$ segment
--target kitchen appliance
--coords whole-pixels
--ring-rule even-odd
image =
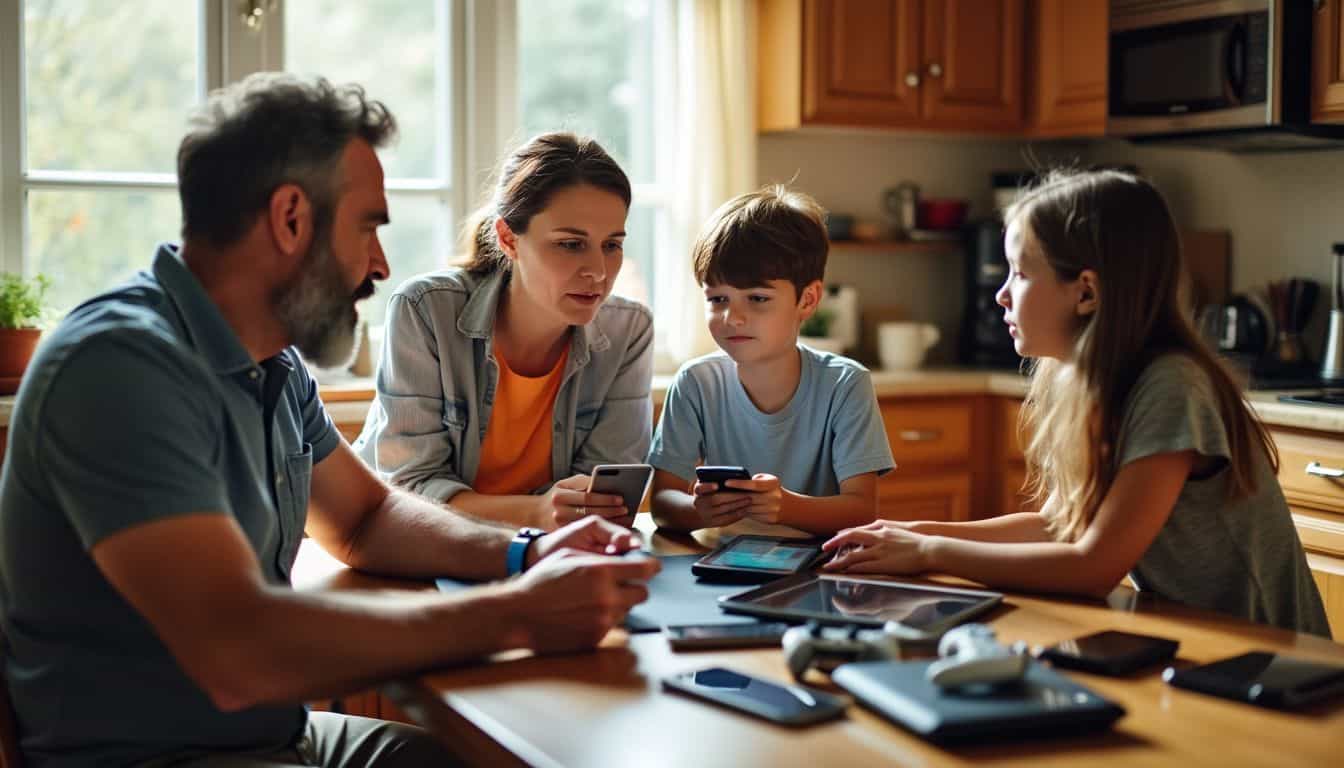
[[[1108,133],[1135,141],[1181,143],[1246,152],[1338,147],[1344,139],[1344,126],[1311,124],[1310,104],[1313,3],[1306,0],[1112,0],[1110,26]]]
[[[1238,294],[1225,303],[1207,306],[1198,316],[1199,331],[1220,354],[1248,372],[1259,363],[1267,348],[1269,337],[1269,324],[1265,313],[1246,296]]]
[[[884,196],[884,205],[889,217],[893,223],[893,227],[899,236],[906,237],[917,227],[917,215],[919,204],[919,187],[911,181],[905,181],[885,191]]]
[[[1344,287],[1341,283],[1341,272],[1344,268],[1344,243],[1334,243],[1332,247],[1333,275],[1330,312],[1326,344],[1322,354],[1320,374],[1322,379],[1332,383],[1344,381]]]
[[[996,218],[974,222],[965,229],[966,244],[965,251],[966,294],[959,346],[960,359],[967,364],[995,367],[1018,368],[1022,361],[1015,351],[1013,340],[1003,319],[1003,308],[996,303],[995,295],[1007,277],[1007,264],[1003,244],[1003,222]]]

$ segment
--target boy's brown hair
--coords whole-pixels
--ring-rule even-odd
[[[692,248],[693,272],[700,285],[726,284],[739,288],[762,286],[769,280],[786,279],[794,285],[796,299],[807,285],[823,279],[829,246],[824,223],[825,212],[812,197],[779,184],[774,184],[730,200],[714,212]]]

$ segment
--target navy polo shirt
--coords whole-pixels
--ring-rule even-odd
[[[306,721],[306,710],[298,704],[222,713],[182,671],[152,628],[105,579],[88,553],[102,538],[140,524],[184,514],[209,513],[233,516],[256,553],[266,582],[286,586],[304,529],[312,466],[333,451],[340,438],[318,398],[317,386],[292,348],[257,364],[171,245],[158,248],[152,270],[76,308],[42,344],[18,393],[0,485],[0,618],[6,638],[6,679],[18,717],[22,746],[30,767],[130,763],[183,748],[232,749],[290,743]],[[193,565],[167,557],[160,565],[164,579]]]

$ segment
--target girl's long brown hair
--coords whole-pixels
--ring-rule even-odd
[[[1146,179],[1118,171],[1053,172],[1011,206],[1005,214],[1042,253],[1060,280],[1074,280],[1087,268],[1097,273],[1098,303],[1095,313],[1081,319],[1070,360],[1037,359],[1021,418],[1032,437],[1027,447],[1028,485],[1034,502],[1047,513],[1050,532],[1061,540],[1076,541],[1090,525],[1118,472],[1118,441],[1125,404],[1139,375],[1158,356],[1174,353],[1185,355],[1200,367],[1210,380],[1230,448],[1228,497],[1241,499],[1255,491],[1255,454],[1263,454],[1277,472],[1278,456],[1267,431],[1252,413],[1234,379],[1194,329],[1182,300],[1184,275],[1179,237],[1164,198]]]

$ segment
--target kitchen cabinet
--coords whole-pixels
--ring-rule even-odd
[[[1051,137],[1103,136],[1105,132],[1108,91],[1109,6],[1107,0],[1032,0],[1028,8],[1029,52],[1027,78],[1029,133],[1034,136]]]
[[[879,516],[886,519],[964,521],[993,514],[986,503],[990,472],[987,442],[981,438],[988,426],[989,398],[977,395],[948,397],[879,397],[879,409],[897,468],[878,479]]]
[[[1023,124],[1023,0],[763,0],[757,4],[758,56],[758,123],[761,131],[786,130],[808,125],[836,125],[1010,133],[1020,131]]]
[[[1313,16],[1311,118],[1316,122],[1344,122],[1344,17],[1344,0],[1315,0],[1315,12]]]
[[[1280,458],[1279,481],[1290,507],[1299,536],[1307,553],[1312,572],[1324,600],[1333,636],[1344,639],[1344,479],[1334,476],[1344,469],[1344,436],[1275,426],[1271,431]]]

